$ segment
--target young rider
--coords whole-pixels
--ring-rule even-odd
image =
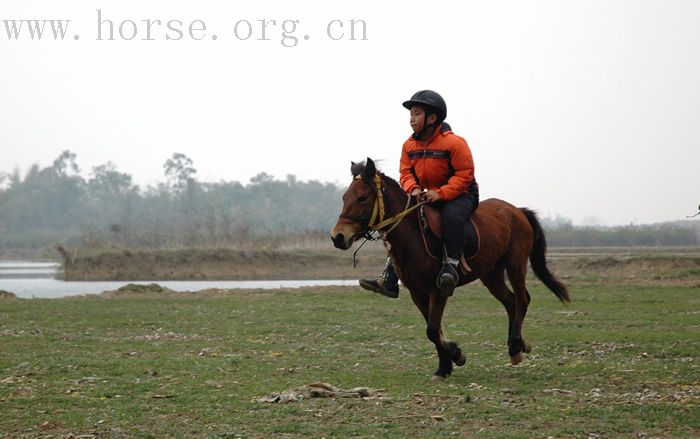
[[[427,200],[442,213],[442,237],[447,260],[437,278],[437,284],[444,294],[449,296],[459,280],[458,267],[460,256],[466,243],[464,228],[470,216],[478,206],[479,200],[478,185],[474,177],[474,166],[471,152],[465,140],[452,133],[450,126],[445,121],[447,109],[444,99],[436,92],[429,90],[420,90],[402,105],[410,111],[410,124],[414,134],[403,143],[400,170],[400,182],[403,189],[412,196]],[[363,288],[394,298],[399,296],[398,278],[389,259],[384,274],[377,279],[361,279],[360,284]]]

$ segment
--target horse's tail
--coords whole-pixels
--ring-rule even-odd
[[[544,231],[534,211],[526,208],[521,208],[532,228],[534,233],[534,242],[532,251],[530,255],[530,262],[535,275],[563,302],[570,302],[570,298],[566,286],[553,275],[548,268],[546,262],[546,254],[547,246]]]

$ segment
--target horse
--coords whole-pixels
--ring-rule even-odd
[[[353,179],[343,196],[343,206],[337,222],[331,233],[331,238],[336,248],[347,251],[356,240],[376,230],[385,241],[393,264],[402,283],[410,292],[411,298],[425,319],[427,338],[435,345],[439,362],[433,378],[442,381],[451,375],[454,365],[465,365],[466,357],[456,342],[446,340],[442,328],[442,320],[448,297],[442,294],[435,281],[443,262],[435,257],[423,240],[420,221],[414,198],[409,196],[396,181],[378,171],[373,161],[368,157],[365,163],[352,163],[351,170]],[[534,211],[526,208],[518,208],[500,199],[487,199],[480,203],[472,218],[479,231],[480,245],[478,254],[469,260],[470,271],[461,271],[458,286],[480,279],[494,297],[502,303],[508,315],[508,354],[513,365],[520,364],[524,354],[531,352],[531,346],[522,336],[522,327],[531,297],[525,285],[528,259],[536,276],[564,303],[571,301],[566,286],[555,277],[547,267],[546,255],[547,245],[544,232]],[[506,285],[505,276],[509,279],[512,290]],[[433,246],[439,241],[432,239]]]

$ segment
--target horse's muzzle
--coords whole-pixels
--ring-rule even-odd
[[[335,247],[339,249],[345,250],[349,249],[352,243],[350,240],[346,240],[344,235],[343,233],[339,233],[331,237],[332,240]]]
[[[331,232],[331,238],[335,247],[342,250],[348,250],[352,245],[356,238],[359,231],[359,225],[341,218]]]

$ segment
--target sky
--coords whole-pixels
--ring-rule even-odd
[[[448,103],[448,120],[455,133],[466,139],[472,151],[482,199],[494,197],[535,209],[545,216],[561,216],[586,225],[640,224],[677,220],[696,212],[700,198],[700,69],[700,1],[465,1],[343,2],[277,1],[240,2],[108,1],[0,1],[0,172],[25,171],[34,163],[47,167],[65,148],[74,152],[86,178],[92,168],[110,161],[142,186],[164,180],[163,164],[176,151],[192,158],[200,181],[247,181],[262,171],[282,180],[290,173],[301,179],[348,185],[350,162],[372,157],[387,174],[397,179],[401,146],[410,133],[408,113],[400,104],[419,89],[436,89]],[[41,39],[32,38],[25,24],[15,36],[8,20],[69,20],[64,38],[54,39],[48,22]]]

